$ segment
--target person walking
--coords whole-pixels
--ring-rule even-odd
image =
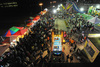
[[[71,46],[73,46],[74,42],[75,42],[73,38],[71,41]]]
[[[73,55],[71,55],[70,58],[70,63],[72,63],[73,59]]]
[[[67,58],[66,61],[67,63],[69,58],[69,53],[66,57]]]

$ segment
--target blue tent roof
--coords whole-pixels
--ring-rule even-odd
[[[17,33],[11,30],[10,31],[11,35],[13,35],[15,33]],[[3,35],[5,38],[9,30]]]
[[[14,33],[17,33],[11,30],[10,31],[12,36]]]

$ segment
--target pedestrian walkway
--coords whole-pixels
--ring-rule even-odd
[[[65,19],[56,19],[54,23],[54,28],[60,30],[67,31],[66,26],[64,20]]]
[[[70,47],[69,43],[65,43],[64,45],[63,43],[63,47],[65,50],[64,49],[65,56],[65,60],[68,60],[68,63],[79,63],[79,59],[78,61],[74,55],[73,57],[73,61],[70,62],[70,59],[67,59],[66,57],[69,53],[69,58],[71,55],[70,51],[71,45]]]

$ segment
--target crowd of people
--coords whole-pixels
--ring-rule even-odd
[[[52,20],[50,16],[46,15],[47,16],[42,16],[40,20],[37,22],[35,26],[31,28],[31,32],[29,32],[29,34],[24,36],[24,38],[20,38],[18,43],[17,41],[17,46],[15,47],[8,47],[10,48],[10,52],[6,52],[4,56],[0,57],[2,60],[0,60],[0,64],[3,66],[16,67],[20,66],[23,67],[33,67],[44,62],[51,62],[50,58],[49,60],[49,55],[46,56],[46,57],[43,58],[42,56],[44,51],[46,50],[49,52],[47,53],[50,54],[49,46],[51,46],[51,29],[52,29],[54,25],[54,21],[53,18]],[[69,22],[67,22],[69,23],[67,24],[72,26],[72,28],[70,27],[71,30],[68,32],[64,32],[64,36],[65,42],[66,42],[71,46],[70,51],[70,55],[72,56],[69,56],[69,54],[66,56],[67,60],[66,59],[67,63],[69,58],[71,63],[72,59],[73,61],[74,52],[78,50],[75,49],[77,49],[77,45],[78,43],[82,43],[85,42],[86,38],[87,40],[87,34],[86,36],[87,31],[94,31],[94,27],[91,23],[90,25],[88,21],[87,23],[82,17],[81,21],[77,19],[79,18],[75,17],[76,19],[74,22],[71,18]],[[39,55],[40,55],[40,58],[38,59],[35,58]],[[76,37],[74,40],[73,36]],[[78,34],[78,36],[74,35],[77,34]],[[59,61],[60,62],[61,62],[60,58]],[[38,62],[39,60],[39,64]]]
[[[51,41],[51,28],[52,30],[54,20],[52,18],[51,22],[47,23],[44,18],[46,16],[42,16],[42,18],[37,22],[35,26],[31,28],[31,30],[27,36],[27,34],[23,37],[25,38],[20,38],[18,43],[17,41],[17,46],[15,47],[9,47],[10,49],[10,51],[5,53],[2,57],[0,57],[2,60],[0,61],[0,65],[4,66],[5,67],[5,66],[10,67],[19,67],[17,66],[26,67],[33,67],[39,64],[44,62],[45,58],[46,59],[48,59],[47,55],[46,58],[44,57],[42,57],[44,51],[47,50],[49,55],[49,52],[50,54],[49,48]],[[37,59],[36,59],[38,55],[39,56],[41,56]],[[45,61],[47,62],[49,60]],[[39,61],[40,63],[37,62]],[[51,18],[50,16],[49,18]]]
[[[77,44],[81,44],[84,43],[86,41],[89,32],[94,32],[95,28],[94,28],[94,25],[88,21],[85,20],[83,17],[77,16],[74,17],[74,19],[71,18],[70,14],[68,15],[67,18],[70,18],[69,21],[67,23],[70,26],[67,29],[71,29],[69,31],[66,31],[64,32],[64,38],[66,42],[72,47],[70,49],[71,56],[69,57],[69,54],[67,55],[67,62],[69,58],[71,62],[73,58],[73,55],[75,51],[78,51],[76,50],[77,49]],[[70,58],[71,57],[71,58]]]

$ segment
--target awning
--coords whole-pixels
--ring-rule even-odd
[[[22,29],[18,31],[14,34],[12,35],[22,35],[29,29]]]

